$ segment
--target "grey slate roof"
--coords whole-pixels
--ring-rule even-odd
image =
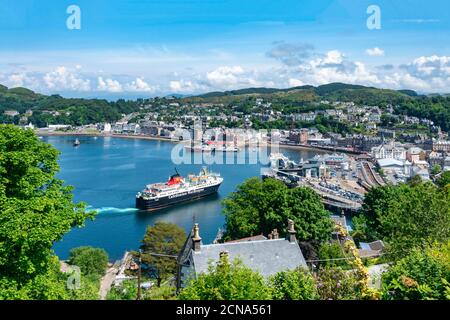
[[[218,244],[204,245],[201,246],[200,252],[191,251],[193,259],[195,271],[198,274],[208,271],[208,263],[211,261],[218,261],[221,252],[227,251],[231,262],[236,258],[240,258],[245,265],[253,270],[258,272],[265,277],[272,275],[280,271],[294,269],[300,266],[307,267],[304,257],[297,243],[292,241],[292,243],[285,239],[274,239],[272,240],[262,240],[239,242]]]

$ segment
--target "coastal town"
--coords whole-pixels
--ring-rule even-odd
[[[369,242],[357,241],[357,247],[353,238],[349,236],[353,227],[347,223],[361,210],[366,194],[373,188],[406,183],[414,178],[424,182],[438,180],[443,173],[450,170],[450,142],[448,134],[428,119],[395,114],[396,106],[389,105],[382,107],[357,104],[353,102],[321,101],[316,106],[316,110],[305,113],[286,114],[273,110],[271,103],[261,98],[254,99],[254,105],[243,112],[236,106],[227,107],[223,104],[206,103],[198,104],[180,104],[179,99],[168,97],[156,103],[157,113],[151,99],[136,112],[124,114],[118,122],[95,123],[79,126],[57,123],[38,128],[28,121],[33,112],[29,110],[21,115],[14,110],[5,111],[4,116],[19,117],[23,128],[32,129],[40,136],[96,136],[159,140],[181,143],[190,151],[209,155],[218,152],[237,152],[260,148],[277,148],[270,152],[268,164],[261,174],[262,179],[272,178],[282,182],[290,188],[307,187],[315,191],[325,208],[332,212],[333,230],[333,241],[343,247],[345,243],[353,243],[355,247],[354,259],[375,260],[384,255],[385,245],[380,238]],[[201,240],[198,223],[194,225],[179,253],[173,255],[177,260],[177,274],[167,282],[179,291],[183,289],[188,278],[197,277],[208,268],[208,260],[226,257],[243,259],[245,265],[267,277],[287,269],[302,267],[314,270],[316,261],[310,256],[305,257],[305,248],[290,245],[297,242],[293,222],[286,226],[286,238],[280,238],[278,230],[274,229],[271,233],[224,241],[220,230],[213,244],[204,244]],[[135,253],[126,252],[123,259],[112,264],[101,281],[101,298],[106,299],[109,291],[123,290],[123,283],[138,281],[138,286],[145,292],[155,286],[155,281],[140,280],[135,273],[140,269]],[[367,271],[368,288],[381,289],[381,275],[388,270],[388,264],[375,262]],[[308,159],[291,159],[282,154],[282,148],[316,151],[317,155]],[[328,130],[315,121],[319,118],[353,129],[349,133]],[[268,255],[272,255],[283,262],[274,264],[269,262]],[[61,115],[57,112],[43,112],[55,118]],[[300,122],[306,126],[300,128],[294,127]],[[270,124],[262,128],[254,123]],[[177,112],[183,113],[180,117],[173,116]]]
[[[304,148],[334,153],[343,153],[366,158],[372,168],[386,181],[392,183],[404,182],[416,175],[428,181],[443,171],[450,170],[450,141],[447,133],[429,119],[395,114],[396,106],[388,105],[383,108],[376,106],[358,105],[353,102],[337,102],[320,101],[316,110],[307,113],[287,114],[273,110],[270,103],[261,98],[256,98],[250,112],[237,111],[238,107],[232,106],[224,111],[225,105],[209,103],[195,104],[181,104],[173,97],[157,102],[144,104],[139,112],[123,115],[122,119],[113,123],[97,123],[80,126],[75,126],[64,124],[52,124],[36,129],[37,135],[78,134],[104,135],[180,141],[194,141],[199,151],[211,151],[225,146],[234,151],[245,146],[276,143],[284,147]],[[362,133],[338,133],[314,126],[314,121],[320,117],[358,130]],[[286,127],[299,121],[308,127],[285,129],[276,127],[260,131],[253,123],[260,122],[276,125],[280,120]],[[20,116],[20,121],[25,128],[34,128],[33,123],[27,122],[32,113],[31,109],[20,115],[14,110],[6,110],[3,115]],[[58,116],[59,112],[47,112],[54,117]],[[183,115],[179,117],[174,116],[175,110]],[[150,111],[156,108],[158,112]]]
[[[353,313],[363,317],[372,309],[408,302],[401,310],[401,315],[442,305],[444,310],[450,300],[450,15],[448,1],[360,1],[352,0],[216,1],[157,0],[59,1],[7,1],[0,11],[0,243],[0,301],[16,314],[32,308],[16,308],[21,301],[32,301],[33,308],[42,305],[46,315],[55,308],[44,301],[70,301],[76,314],[98,304],[100,310],[134,317],[141,307],[144,315],[184,318],[274,319],[304,317],[309,310],[315,318]]]

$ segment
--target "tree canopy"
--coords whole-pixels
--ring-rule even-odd
[[[450,300],[450,241],[447,244],[435,245],[425,250],[414,249],[409,255],[395,263],[382,277],[384,299],[420,300],[429,299]]]
[[[447,187],[445,186],[450,185],[450,171],[444,171],[438,179],[437,178],[436,184],[442,188]]]
[[[269,278],[269,283],[272,293],[272,299],[277,300],[315,300],[319,299],[315,280],[309,271],[302,268],[288,271],[282,271]]]
[[[273,229],[277,229],[282,236],[285,232],[287,219],[293,219],[298,240],[325,240],[331,238],[332,224],[329,211],[325,210],[320,198],[312,189],[304,187],[289,189],[281,182],[274,179],[266,179],[262,181],[257,178],[251,178],[238,186],[236,191],[223,201],[224,212],[226,223],[225,239],[236,239],[261,234],[269,234]]]
[[[398,257],[406,256],[414,247],[425,248],[436,241],[441,242],[447,241],[450,236],[450,194],[448,190],[436,187],[431,182],[426,183],[402,184],[395,186],[390,185],[371,189],[366,195],[360,216],[354,218],[354,237],[364,240],[382,239],[389,247],[389,252]]]
[[[108,256],[107,252],[103,249],[99,248],[95,248],[88,246],[74,248],[70,251],[69,260],[69,264],[73,265],[78,266],[83,274],[86,275],[101,276],[105,273],[108,263]]]
[[[52,270],[53,244],[73,227],[82,226],[87,218],[93,218],[95,212],[86,212],[84,203],[73,204],[72,187],[64,185],[55,175],[59,169],[57,161],[58,151],[51,146],[39,140],[31,130],[24,130],[11,125],[0,125],[0,281],[2,289],[9,286],[16,288],[19,292],[22,288],[28,288],[38,283],[42,284],[42,292],[34,288],[29,294],[29,298],[41,296],[45,290],[52,290],[47,285],[43,284],[41,280],[48,282],[48,273]],[[5,291],[0,291],[0,298]]]
[[[160,285],[162,280],[166,279],[167,277],[172,276],[176,273],[177,263],[176,258],[153,255],[154,254],[170,255],[174,256],[178,255],[186,239],[186,235],[183,229],[176,225],[176,224],[158,221],[154,226],[149,226],[146,231],[141,247],[143,251],[142,256],[142,261],[148,268],[151,277],[156,278],[158,287]]]
[[[270,290],[266,283],[264,278],[258,273],[243,265],[241,261],[237,260],[230,263],[227,256],[222,256],[217,264],[210,263],[207,273],[200,274],[196,279],[192,279],[188,284],[180,293],[178,297],[181,300],[266,300],[271,298]]]

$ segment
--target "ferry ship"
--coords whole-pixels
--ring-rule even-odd
[[[177,172],[169,178],[169,180],[165,183],[156,183],[147,185],[145,189],[137,193],[136,198],[136,208],[151,211],[161,209],[184,202],[196,200],[207,196],[217,192],[224,179],[217,173],[209,172],[204,166],[198,175],[189,174],[185,179]]]

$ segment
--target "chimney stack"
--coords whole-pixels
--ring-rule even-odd
[[[272,239],[279,239],[279,234],[277,230],[278,229],[274,229],[271,234],[272,235]]]
[[[294,224],[293,220],[289,219],[288,220],[288,225],[287,236],[287,240],[292,243],[296,242],[296,232],[294,228]]]
[[[193,249],[195,252],[199,252],[201,247],[201,240],[202,240],[200,236],[199,235],[199,228],[198,223],[196,223],[194,224],[193,233],[194,233],[192,239],[193,245]]]

